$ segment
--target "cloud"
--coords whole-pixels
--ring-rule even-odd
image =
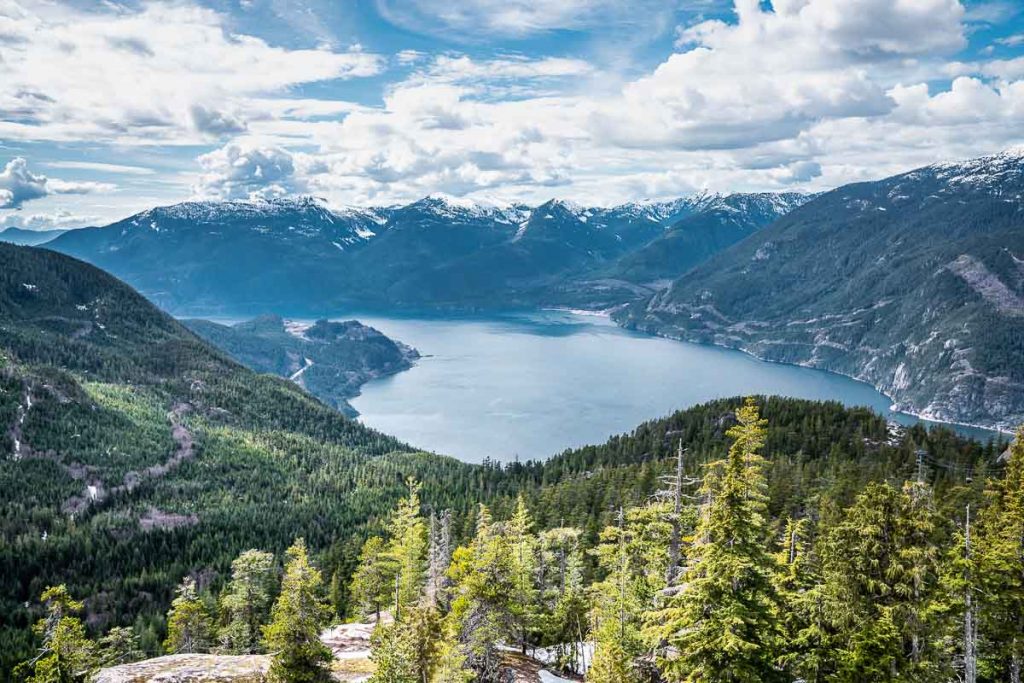
[[[537,2],[533,0],[461,0],[455,3],[448,0],[376,0],[378,11],[393,24],[413,31],[445,34],[450,37],[475,40],[484,35],[519,37],[561,29],[579,31],[595,28],[625,30],[653,25],[660,16],[671,11],[673,5],[655,0],[559,0],[555,2]]]
[[[680,52],[672,55],[650,75],[627,85],[622,98],[596,114],[594,124],[600,134],[620,145],[638,147],[672,146],[682,149],[721,149],[738,148],[795,137],[823,118],[882,116],[895,106],[886,94],[892,75],[907,58],[921,59],[953,52],[964,46],[961,22],[963,10],[957,0],[910,0],[893,4],[890,0],[775,0],[774,11],[763,9],[757,0],[736,0],[737,24],[706,20],[680,32]]]
[[[243,131],[247,123],[239,112],[255,109],[255,100],[280,95],[298,85],[336,79],[347,79],[376,75],[385,67],[382,57],[355,50],[289,49],[273,46],[254,36],[230,33],[223,14],[184,3],[147,2],[134,10],[123,7],[84,12],[65,6],[9,0],[0,5],[0,29],[5,37],[3,58],[0,62],[0,138],[11,140],[91,141],[124,144],[198,144]]]
[[[83,194],[114,189],[114,185],[92,182],[71,182],[54,179],[32,173],[28,168],[27,161],[22,157],[16,157],[7,163],[0,175],[0,209],[20,209],[24,203],[54,194]]]
[[[1013,47],[1024,45],[1024,33],[1018,33],[997,39],[995,42],[998,44]]]
[[[51,212],[27,214],[21,211],[9,213],[0,217],[0,230],[12,227],[31,230],[43,230],[75,228],[95,224],[98,216],[76,214],[64,209],[57,209]]]
[[[284,149],[272,147],[262,148],[231,143],[217,150],[200,156],[198,160],[203,170],[198,183],[193,188],[193,195],[199,198],[220,200],[270,198],[301,192],[303,188],[300,179],[296,177],[294,156]]]
[[[62,161],[46,162],[44,165],[51,168],[96,171],[105,173],[109,173],[133,175],[151,175],[155,173],[153,169],[145,167],[139,166],[98,162]]]

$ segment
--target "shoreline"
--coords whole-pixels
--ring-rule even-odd
[[[620,328],[630,330],[654,337],[680,342],[731,350],[742,352],[748,356],[762,362],[786,366],[806,368],[829,373],[858,382],[870,387],[890,402],[889,413],[895,415],[903,415],[935,426],[947,426],[955,430],[956,428],[977,430],[990,433],[995,436],[1013,436],[1016,432],[997,426],[937,419],[909,409],[900,408],[895,399],[879,387],[864,379],[841,371],[798,363],[789,363],[762,357],[743,347],[696,341],[664,333],[655,332],[644,328],[627,326],[611,317],[609,312],[608,317]],[[592,310],[589,315],[601,315]],[[883,415],[891,422],[890,415]]]

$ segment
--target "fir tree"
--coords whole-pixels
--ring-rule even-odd
[[[449,599],[448,592],[450,584],[447,574],[451,562],[452,550],[451,525],[451,512],[446,510],[439,517],[432,514],[430,520],[430,527],[428,557],[428,573],[426,589],[426,597],[429,605],[447,610]]]
[[[375,667],[373,675],[369,678],[369,683],[421,683],[421,679],[416,669],[414,646],[410,633],[398,623],[378,623],[371,638],[371,647],[370,658]]]
[[[556,664],[560,667],[572,671],[580,671],[583,644],[588,628],[587,612],[590,608],[585,586],[583,559],[580,547],[580,530],[572,528],[561,527],[543,532],[539,539],[539,581],[544,612],[544,641],[556,647]]]
[[[696,541],[691,550],[682,580],[682,590],[668,599],[667,606],[652,616],[653,632],[677,654],[660,659],[666,680],[709,683],[718,681],[741,682],[781,680],[778,664],[780,630],[778,618],[779,600],[773,581],[774,559],[767,549],[769,540],[763,462],[759,452],[765,443],[765,421],[760,419],[757,405],[750,399],[735,413],[739,424],[727,432],[734,440],[726,460],[713,464],[702,489],[708,501],[698,523]]]
[[[513,591],[512,598],[512,617],[514,624],[515,637],[522,652],[525,656],[531,632],[535,629],[538,619],[537,591],[535,583],[536,561],[536,539],[532,534],[533,523],[523,495],[519,494],[515,513],[506,526],[508,541],[512,554]]]
[[[83,603],[73,600],[64,584],[48,588],[41,594],[41,600],[46,610],[46,616],[35,624],[33,631],[43,641],[36,657],[19,665],[14,672],[15,679],[24,677],[27,683],[75,683],[87,680],[95,663],[96,645],[86,637],[84,624],[74,614],[83,610]]]
[[[140,647],[139,640],[133,628],[127,627],[114,627],[98,641],[99,650],[98,661],[101,667],[108,667],[137,661],[143,658],[144,654]]]
[[[388,552],[386,542],[379,537],[370,537],[365,542],[360,553],[358,566],[353,575],[350,592],[354,604],[357,605],[362,615],[373,614],[379,623],[382,607],[392,599],[396,569],[394,560]]]
[[[468,547],[459,547],[454,553],[450,573],[453,584],[453,606],[446,618],[446,627],[455,633],[468,666],[473,670],[479,683],[498,683],[501,675],[501,658],[498,645],[512,638],[514,577],[513,553],[501,526],[494,523],[487,507],[481,504],[477,516],[476,534]]]
[[[595,648],[592,662],[586,674],[586,683],[633,683],[636,679],[631,666],[631,658],[622,646],[617,632],[613,624],[605,624],[600,630],[595,639]]]
[[[779,660],[784,669],[791,672],[795,677],[808,683],[821,683],[834,671],[833,642],[833,630],[827,616],[826,599],[820,584],[820,572],[809,538],[810,523],[805,519],[796,520],[789,518],[784,528],[781,549],[776,558],[776,589],[782,604],[780,620],[785,636]]]
[[[250,549],[242,554],[232,562],[232,578],[220,600],[222,618],[227,622],[220,630],[219,637],[222,647],[228,652],[234,654],[247,654],[260,652],[262,639],[261,628],[269,614],[274,586],[274,559],[272,554]]]
[[[271,680],[277,683],[312,683],[329,681],[331,652],[319,639],[320,632],[329,619],[330,609],[321,596],[323,588],[321,572],[310,564],[304,539],[298,539],[288,550],[280,595],[273,606],[270,624],[264,627],[265,642],[273,657],[269,674]]]
[[[938,582],[938,553],[932,537],[935,521],[928,494],[913,484],[900,491],[888,484],[870,484],[857,498],[840,523],[831,529],[823,546],[822,564],[830,618],[837,630],[835,654],[837,661],[837,680],[859,681],[923,675],[924,647],[931,640],[921,616],[933,598]]]
[[[1003,478],[990,484],[987,493],[990,505],[979,520],[978,557],[980,578],[983,588],[979,612],[981,633],[990,644],[990,650],[981,659],[982,672],[994,679],[1020,683],[1024,666],[1024,427],[1020,427],[1009,451]]]
[[[186,577],[179,586],[167,618],[168,635],[164,642],[164,649],[171,654],[180,654],[206,652],[212,645],[213,626],[211,617],[205,603],[198,594],[195,580],[191,577]]]
[[[672,530],[670,522],[666,521],[670,507],[664,503],[656,503],[628,510],[620,509],[616,524],[606,528],[600,535],[600,544],[591,552],[606,577],[591,586],[592,607],[591,624],[596,633],[615,633],[620,647],[631,657],[639,656],[646,648],[646,636],[642,631],[644,616],[653,604],[657,594],[665,588],[669,549]]]
[[[410,477],[407,482],[409,491],[408,496],[400,500],[389,525],[390,540],[387,551],[388,557],[393,561],[397,575],[397,606],[399,613],[402,608],[415,604],[421,596],[426,578],[427,542],[427,531],[425,522],[422,516],[419,496],[420,484]]]

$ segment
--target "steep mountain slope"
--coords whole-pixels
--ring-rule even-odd
[[[0,243],[0,415],[0,673],[30,649],[30,613],[23,607],[44,585],[65,582],[87,600],[88,623],[97,627],[136,622],[153,647],[173,584],[194,567],[210,568],[203,582],[217,579],[237,552],[253,546],[284,548],[300,531],[318,547],[333,553],[332,566],[341,566],[357,551],[349,540],[398,498],[401,478],[383,456],[405,446],[343,417],[287,381],[249,371],[200,339],[116,279],[91,266],[49,251]],[[427,464],[444,460],[425,455]]]
[[[289,379],[327,403],[352,416],[357,413],[346,400],[358,395],[361,386],[371,379],[407,370],[420,355],[415,349],[389,338],[377,330],[355,321],[333,322],[322,320],[309,324],[286,321],[276,316],[265,316],[233,325],[224,325],[204,320],[186,320],[182,322],[194,332],[244,365],[258,372],[272,373]]]
[[[579,294],[563,291],[570,278],[606,271],[616,260],[659,237],[669,225],[719,202],[718,196],[703,194],[673,201],[632,203],[610,208],[587,208],[555,200],[534,208],[521,205],[486,205],[436,194],[402,207],[336,211],[313,199],[215,203],[194,202],[154,209],[105,227],[75,231],[53,241],[46,247],[85,259],[120,276],[168,310],[190,314],[280,311],[310,314],[332,313],[343,307],[404,308],[509,308],[566,303],[581,297],[584,304],[596,288],[599,299],[618,303],[639,297],[648,291],[624,280],[611,289],[589,284]],[[740,213],[758,208],[736,205]]]
[[[677,277],[696,265],[775,221],[808,201],[812,196],[799,193],[734,194],[713,198],[698,210],[676,222],[656,238],[637,250],[626,255],[616,263],[609,275],[638,283],[654,282]]]
[[[732,346],[768,359],[825,368],[868,381],[893,398],[900,407],[937,419],[1010,427],[1024,420],[1024,171],[1024,158],[1018,153],[1008,153],[957,164],[939,164],[877,182],[850,185],[825,194],[684,275],[667,290],[618,314],[622,324],[659,334]]]
[[[280,299],[285,291],[292,302],[323,300],[336,291],[344,291],[348,282],[347,254],[362,247],[381,230],[382,218],[372,211],[350,210],[343,212],[331,211],[313,197],[249,202],[191,202],[152,209],[105,227],[76,230],[62,236],[46,247],[89,261],[131,283],[159,305],[172,310],[187,302],[193,311],[219,308],[223,301],[242,309]]]
[[[0,242],[4,242],[26,246],[34,246],[43,244],[67,232],[67,230],[28,230],[15,227],[10,227],[0,231]]]

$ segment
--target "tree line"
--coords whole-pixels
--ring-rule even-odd
[[[680,442],[671,467],[658,468],[641,501],[609,510],[597,531],[567,523],[541,523],[532,506],[545,506],[543,497],[518,494],[508,504],[496,499],[462,515],[421,502],[422,486],[413,479],[381,530],[364,541],[348,583],[338,571],[325,583],[300,542],[288,550],[283,577],[273,555],[252,549],[232,562],[230,579],[215,597],[188,576],[179,587],[168,617],[164,651],[272,652],[277,680],[326,680],[330,655],[315,636],[339,614],[378,622],[372,639],[373,683],[504,682],[511,652],[526,654],[544,647],[556,669],[585,672],[594,683],[770,681],[1019,681],[1024,647],[1024,432],[980,485],[958,487],[926,473],[931,456],[919,449],[915,468],[902,477],[880,477],[856,485],[845,504],[816,490],[780,496],[764,456],[770,435],[755,401],[737,407],[726,447],[694,468]],[[88,640],[65,588],[57,587],[42,594],[48,612],[35,628],[43,648],[19,673],[29,680],[77,680],[93,667],[140,656],[131,629],[114,628],[96,644]],[[72,677],[48,677],[66,663]]]

